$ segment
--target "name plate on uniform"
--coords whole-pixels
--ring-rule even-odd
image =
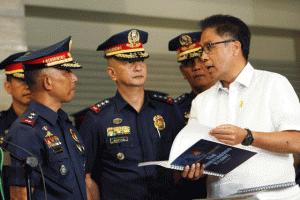
[[[124,137],[112,138],[110,138],[110,143],[113,144],[117,143],[128,142],[128,136]]]

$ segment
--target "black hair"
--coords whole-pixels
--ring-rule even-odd
[[[243,56],[246,60],[247,62],[249,53],[250,45],[251,34],[249,29],[247,25],[242,21],[238,18],[228,15],[214,15],[207,18],[200,22],[200,25],[203,31],[208,28],[216,28],[216,33],[221,36],[225,36],[228,35],[232,37],[233,39],[238,40],[241,44],[242,52]]]

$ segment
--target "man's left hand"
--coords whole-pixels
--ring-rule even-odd
[[[241,144],[247,135],[247,130],[244,129],[233,125],[227,124],[223,125],[221,125],[213,129],[209,132],[212,136],[216,137],[217,140],[226,144],[233,145]]]

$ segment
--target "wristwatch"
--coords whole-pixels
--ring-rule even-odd
[[[244,140],[243,139],[242,145],[247,146],[251,145],[253,143],[254,139],[252,133],[249,129],[246,128],[245,130],[246,130],[248,134],[247,135]]]

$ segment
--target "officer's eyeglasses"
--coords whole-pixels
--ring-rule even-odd
[[[226,40],[222,41],[213,43],[209,43],[203,46],[199,51],[199,52],[201,56],[204,51],[206,54],[210,53],[213,45],[224,43],[227,43],[237,41],[235,40]]]

